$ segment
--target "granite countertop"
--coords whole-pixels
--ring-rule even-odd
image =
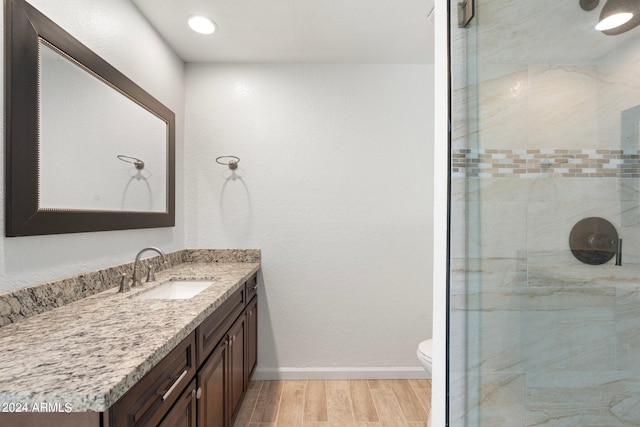
[[[259,269],[260,262],[233,262],[211,263],[188,262],[157,273],[155,281],[133,289],[128,293],[121,293],[115,288],[0,328],[0,404],[10,403],[22,405],[60,404],[74,412],[93,411],[106,411],[110,407],[190,333],[211,313]],[[133,297],[169,279],[197,280],[202,279],[214,279],[215,283],[191,299],[182,300],[138,299]]]

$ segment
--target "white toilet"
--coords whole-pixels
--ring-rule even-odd
[[[427,371],[429,378],[431,378],[432,368],[432,355],[433,351],[432,344],[432,338],[424,341],[420,342],[417,350],[417,354],[418,358],[426,371]]]

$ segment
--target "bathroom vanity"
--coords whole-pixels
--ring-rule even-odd
[[[231,426],[257,360],[257,273],[260,267],[260,250],[182,250],[151,261],[139,259],[148,248],[164,255],[159,249],[150,247],[139,252],[135,262],[0,294],[0,426],[81,426],[109,427],[132,426]],[[69,33],[25,0],[5,0],[5,108],[7,119],[5,149],[6,190],[5,231],[7,237],[164,227],[175,226],[175,156],[176,118],[173,111]],[[140,284],[142,268],[146,272],[155,267],[156,277],[150,271],[148,283]]]
[[[260,265],[259,258],[244,262],[201,261],[212,256],[192,256],[196,262],[182,262],[156,274],[158,279],[121,294],[117,287],[0,328],[0,425],[25,426],[48,425],[101,426],[229,426],[233,424],[257,361],[257,275]],[[144,293],[169,280],[206,280],[213,283],[193,297],[185,299],[145,298]]]

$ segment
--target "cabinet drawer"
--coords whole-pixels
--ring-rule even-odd
[[[245,303],[245,287],[241,287],[233,294],[205,320],[196,329],[196,334],[197,352],[196,359],[198,367],[202,364],[224,336],[235,320],[243,311]]]
[[[176,401],[184,389],[194,376],[196,371],[195,356],[195,334],[193,332],[184,340],[120,399],[111,409],[111,426],[120,427],[157,426],[164,416]]]
[[[257,275],[253,275],[245,284],[246,294],[246,301],[251,301],[252,297],[256,295],[257,291]]]
[[[194,378],[187,388],[183,392],[178,400],[168,413],[162,422],[158,427],[196,427],[196,398],[197,394],[196,389],[196,381]]]

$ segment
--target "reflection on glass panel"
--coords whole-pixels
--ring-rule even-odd
[[[452,195],[450,323],[450,423],[451,427],[606,426],[640,425],[640,289],[637,276],[640,269],[640,151],[640,27],[616,36],[606,36],[594,28],[606,1],[597,2],[593,11],[580,9],[581,2],[490,0],[476,0],[476,16],[467,29],[455,27],[456,11],[452,10]],[[569,236],[575,224],[592,217],[604,218],[624,241],[621,266],[616,265],[616,256],[599,265],[587,265],[572,254]],[[618,250],[612,238],[610,251]]]

